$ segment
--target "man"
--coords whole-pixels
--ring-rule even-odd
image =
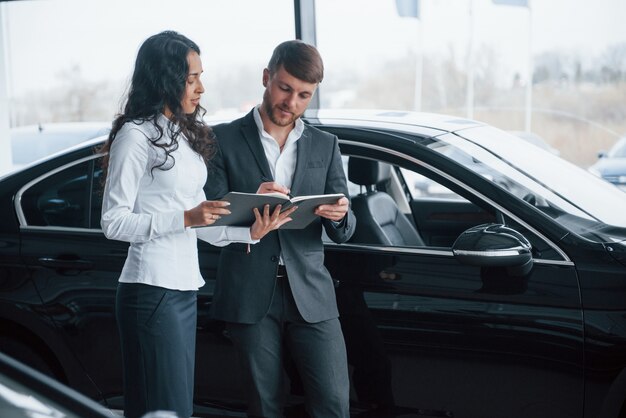
[[[334,204],[317,206],[316,213],[319,217],[304,229],[288,229],[271,232],[256,245],[232,244],[222,249],[213,304],[213,317],[224,321],[240,357],[244,370],[249,416],[272,418],[282,416],[282,400],[283,350],[288,349],[300,375],[305,392],[307,411],[312,418],[327,417],[347,418],[349,414],[349,385],[345,345],[339,322],[333,282],[324,265],[322,226],[332,241],[339,243],[347,241],[353,234],[356,222],[347,198],[343,197]],[[262,103],[245,116],[230,123],[214,127],[219,146],[206,187],[207,196],[218,199],[229,191],[266,193],[276,192],[306,195],[341,193],[348,197],[347,184],[336,137],[306,125],[300,119],[323,77],[323,64],[317,49],[303,42],[295,40],[285,42],[277,46],[263,75],[264,94]]]

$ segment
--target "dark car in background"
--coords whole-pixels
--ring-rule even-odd
[[[626,136],[619,139],[608,152],[600,152],[598,156],[599,160],[593,165],[589,169],[593,174],[615,185],[622,190],[626,192]]]
[[[355,236],[345,244],[326,243],[325,265],[334,279],[351,374],[351,415],[364,417],[625,418],[626,407],[626,196],[595,176],[519,138],[482,123],[454,117],[387,111],[323,111],[306,113],[305,122],[338,136],[349,180],[352,205],[358,222]],[[93,151],[103,138],[79,145],[0,179],[0,339],[0,348],[108,406],[122,410],[121,358],[114,314],[115,288],[129,245],[105,239],[100,229],[102,156]],[[222,324],[209,316],[220,249],[199,241],[200,265],[207,284],[199,291],[195,401],[197,416],[244,416],[242,383],[231,341]],[[296,371],[287,368],[291,384],[288,390],[288,416],[301,417],[302,398]],[[423,176],[449,190],[445,196],[426,196],[414,187],[416,176]]]

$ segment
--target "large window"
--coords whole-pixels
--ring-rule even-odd
[[[473,118],[531,139],[536,138],[557,150],[563,158],[585,168],[596,162],[599,151],[609,149],[626,131],[626,27],[617,16],[626,16],[626,3],[622,0],[555,0],[545,1],[523,0],[508,1],[490,0],[316,0],[317,44],[325,59],[326,73],[321,92],[321,106],[328,108],[415,110]]]
[[[96,0],[87,2],[79,0],[59,0],[55,1],[18,1],[1,3],[5,23],[6,47],[1,61],[8,64],[10,123],[12,127],[42,123],[99,120],[110,121],[119,110],[120,100],[131,75],[138,47],[149,36],[163,30],[177,30],[199,44],[204,69],[203,80],[206,90],[201,102],[211,115],[244,113],[261,100],[263,88],[261,76],[274,48],[280,42],[295,37],[293,0],[184,0],[173,2],[161,0]]]
[[[599,152],[608,150],[626,131],[626,25],[618,18],[626,14],[626,3],[622,0],[554,0],[550,1],[448,0],[314,0],[315,8],[303,8],[307,14],[314,9],[316,41],[325,62],[325,77],[319,91],[320,107],[415,110],[473,118],[546,144],[566,159],[586,169],[597,161]],[[296,37],[294,0],[183,0],[176,2],[141,0],[24,0],[0,3],[4,44],[0,46],[0,61],[6,63],[10,126],[36,126],[41,123],[85,121],[110,121],[117,112],[130,75],[138,46],[150,35],[167,28],[179,31],[197,42],[203,51],[205,93],[201,102],[210,117],[221,119],[243,114],[262,99],[261,72],[278,42]]]

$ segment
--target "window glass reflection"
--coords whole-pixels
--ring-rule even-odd
[[[91,212],[91,202],[92,180],[91,172],[93,165],[93,161],[87,161],[68,168],[43,179],[25,191],[22,197],[22,209],[28,225],[33,226],[48,226],[82,228],[88,228],[90,224]]]

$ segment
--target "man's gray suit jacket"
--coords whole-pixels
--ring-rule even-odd
[[[346,242],[352,235],[357,224],[353,213],[350,209],[342,222],[336,227],[329,219],[318,218],[304,229],[272,231],[247,250],[247,244],[234,243],[222,248],[212,309],[214,318],[230,322],[252,324],[261,320],[269,310],[276,281],[276,275],[281,253],[288,273],[289,283],[298,309],[305,321],[313,323],[338,317],[333,280],[324,265],[324,252],[322,240],[322,226],[329,238],[337,243]],[[232,122],[213,127],[218,143],[218,152],[209,164],[209,173],[205,190],[209,201],[220,198],[230,191],[255,193],[264,178],[273,179],[259,135],[252,111],[245,116]],[[304,132],[297,142],[297,161],[291,189],[292,196],[334,193],[343,193],[348,197],[347,185],[340,154],[337,137],[305,124]]]

